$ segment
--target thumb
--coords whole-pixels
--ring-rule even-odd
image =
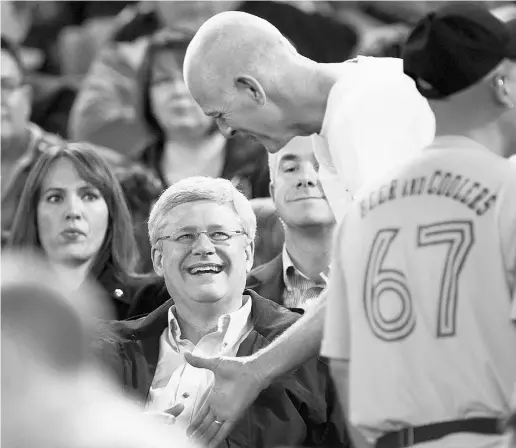
[[[175,417],[179,416],[184,409],[184,405],[183,403],[179,403],[164,411],[165,413],[169,414],[174,417]]]
[[[192,353],[185,353],[185,359],[188,363],[194,367],[198,368],[207,369],[215,372],[218,365],[219,359],[217,358],[208,358],[191,354]]]

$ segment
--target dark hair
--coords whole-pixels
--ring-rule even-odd
[[[121,186],[114,173],[106,161],[96,153],[94,147],[87,143],[66,143],[61,146],[56,146],[41,154],[29,174],[15,214],[8,246],[15,248],[32,248],[41,249],[37,227],[37,205],[40,198],[40,191],[42,183],[54,163],[61,159],[67,159],[73,164],[81,177],[99,190],[108,207],[109,215],[107,232],[101,247],[96,255],[90,274],[97,279],[108,264],[112,266],[116,276],[121,282],[131,282],[136,277],[135,272],[138,261],[138,255],[130,213]]]
[[[6,51],[15,61],[23,78],[25,73],[25,71],[18,46],[13,42],[4,36],[2,34],[1,39],[1,49]]]
[[[142,71],[142,93],[143,117],[151,133],[155,136],[157,148],[162,151],[165,138],[165,134],[152,111],[150,96],[152,73],[153,66],[156,56],[165,51],[176,51],[181,61],[184,59],[185,53],[192,36],[184,35],[180,32],[176,37],[172,33],[165,30],[155,34],[151,39],[144,61]],[[213,126],[209,129],[208,134],[216,132],[218,128],[214,121]]]

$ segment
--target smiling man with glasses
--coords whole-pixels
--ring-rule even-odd
[[[108,323],[108,331],[118,336],[103,339],[103,352],[125,393],[140,403],[146,413],[163,416],[162,421],[174,421],[167,414],[173,415],[176,421],[186,429],[197,413],[211,388],[213,376],[208,370],[193,367],[184,360],[185,352],[207,356],[248,356],[266,346],[299,318],[298,314],[245,289],[246,277],[253,264],[256,219],[250,203],[228,180],[203,177],[193,177],[175,183],[163,193],[152,209],[148,223],[153,265],[156,272],[163,280],[162,285],[149,285],[140,293],[140,300],[159,301],[166,295],[168,300],[147,316],[131,321]],[[314,357],[295,372],[267,387],[227,437],[227,446],[269,447],[286,446],[318,446],[347,447],[348,440],[326,364]],[[225,422],[215,420],[206,433],[214,435]]]

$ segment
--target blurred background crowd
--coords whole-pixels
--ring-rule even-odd
[[[304,1],[204,1],[144,1],[138,2],[110,1],[1,1],[2,35],[2,91],[24,87],[10,96],[8,111],[2,112],[2,228],[3,242],[7,238],[26,177],[39,150],[60,140],[88,142],[102,148],[114,164],[131,212],[142,261],[139,269],[144,272],[150,270],[145,221],[152,203],[163,189],[177,180],[194,175],[221,176],[230,180],[252,200],[258,214],[259,233],[255,265],[271,260],[282,248],[282,227],[275,218],[271,201],[260,199],[269,197],[269,177],[266,151],[257,143],[238,138],[226,142],[217,130],[213,120],[204,116],[188,94],[182,81],[182,59],[190,38],[206,19],[221,11],[234,9],[254,14],[271,22],[292,42],[301,54],[318,62],[341,62],[356,55],[399,56],[402,43],[412,25],[425,14],[447,2],[429,1],[362,1],[358,2]],[[483,1],[501,17],[513,13],[514,2]],[[16,61],[4,60],[4,41],[18,46]]]

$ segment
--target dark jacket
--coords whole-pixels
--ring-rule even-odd
[[[134,284],[128,284],[127,281],[124,282],[117,276],[115,271],[110,263],[106,263],[104,267],[96,279],[98,283],[103,289],[110,300],[110,304],[113,308],[117,320],[127,319],[130,308],[132,304],[137,291],[141,288],[141,284],[138,279],[134,279]]]
[[[317,357],[313,359],[264,390],[236,424],[226,441],[227,447],[270,448],[281,446],[307,446],[344,447],[349,446],[343,415],[338,405],[335,390],[329,377],[327,365]],[[106,323],[101,331],[100,356],[114,375],[124,394],[141,403],[146,401],[155,372],[159,355],[159,338],[168,324],[168,310],[173,301],[169,301],[146,317],[131,321]],[[252,299],[251,317],[254,329],[241,344],[236,356],[247,356],[268,345],[298,319],[298,315],[246,289],[243,294],[249,294]]]
[[[282,254],[280,254],[267,263],[266,263],[251,270],[247,277],[246,288],[253,290],[262,297],[266,297],[279,304],[283,304],[283,294],[285,287],[283,275],[283,271]]]
[[[163,278],[159,278],[154,281],[144,284],[136,293],[127,314],[127,319],[134,319],[148,315],[165,303],[171,299],[165,284]]]

